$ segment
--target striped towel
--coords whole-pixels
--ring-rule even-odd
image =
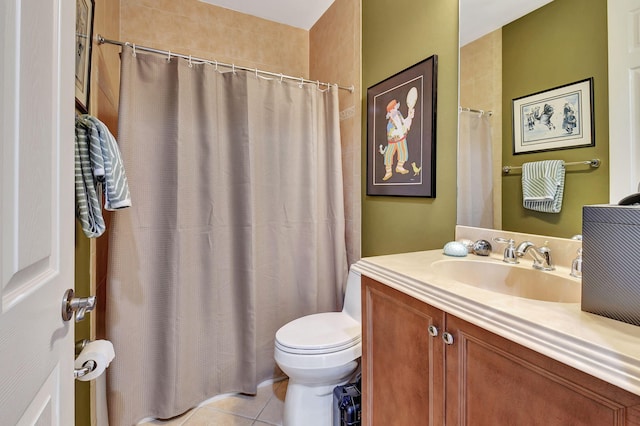
[[[546,160],[537,162],[523,163],[522,171],[523,206],[528,209],[548,213],[559,213],[561,209],[564,190],[565,169],[563,160]]]
[[[114,210],[131,206],[130,194],[122,160],[115,138],[111,134],[106,126],[96,118],[89,115],[76,115],[75,162],[76,215],[86,236],[90,238],[96,238],[104,233],[105,225],[102,215],[102,194],[104,194],[105,202],[104,208],[108,210]]]

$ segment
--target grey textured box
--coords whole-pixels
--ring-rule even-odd
[[[582,310],[640,326],[640,206],[601,205],[583,206],[583,243],[582,288]]]

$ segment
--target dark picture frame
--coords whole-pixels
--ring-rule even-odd
[[[83,113],[88,113],[91,70],[91,61],[93,30],[94,5],[94,0],[76,0],[76,11],[75,62],[75,96],[76,108]]]
[[[593,77],[514,99],[512,103],[513,155],[537,152],[595,146],[595,139],[593,91]]]
[[[437,55],[433,55],[368,88],[367,93],[367,195],[402,196],[435,198],[436,156],[436,106],[437,84]]]

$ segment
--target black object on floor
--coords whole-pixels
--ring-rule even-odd
[[[359,376],[358,380],[354,383],[336,387],[333,392],[333,426],[361,426],[361,381]]]

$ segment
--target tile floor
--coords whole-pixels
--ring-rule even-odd
[[[138,423],[139,426],[223,426],[282,425],[283,407],[288,381],[284,380],[279,382],[267,383],[260,386],[255,396],[241,395],[240,394],[213,398],[181,416],[165,421],[156,420]]]

